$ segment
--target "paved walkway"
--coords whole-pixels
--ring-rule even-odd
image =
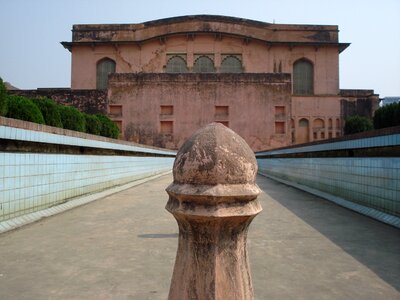
[[[163,209],[168,199],[164,189],[173,179],[168,175],[50,218],[45,219],[17,230],[0,235],[0,299],[167,299],[177,244],[177,226],[172,216]],[[252,223],[249,234],[249,249],[256,299],[400,299],[400,234],[399,230],[344,209],[319,198],[260,176],[257,183],[264,191],[260,198],[264,210]]]

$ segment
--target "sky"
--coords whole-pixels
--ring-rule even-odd
[[[20,89],[30,89],[50,87],[70,87],[71,65],[71,54],[59,42],[72,40],[71,28],[73,24],[139,23],[163,18],[186,15],[203,14],[223,15],[244,18],[272,23],[289,24],[308,24],[339,25],[339,42],[351,42],[350,47],[340,54],[340,89],[374,89],[381,97],[400,96],[400,0],[242,0],[167,0],[0,0],[0,77]]]

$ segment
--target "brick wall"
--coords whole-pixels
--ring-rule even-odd
[[[341,114],[344,119],[351,116],[358,115],[367,117],[372,118],[374,113],[379,107],[379,95],[375,94],[373,90],[359,90],[345,89],[341,89],[339,94],[342,97],[341,102]]]
[[[107,114],[107,90],[94,90],[90,89],[86,90],[74,90],[67,88],[44,88],[46,89],[26,90],[9,90],[8,93],[11,94],[24,96],[30,98],[43,97],[47,97],[52,99],[58,103],[65,105],[73,106],[77,108],[83,112],[94,114],[95,113],[100,113]]]

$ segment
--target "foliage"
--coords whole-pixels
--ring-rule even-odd
[[[376,111],[374,115],[373,121],[375,129],[377,129],[395,126],[399,126],[400,124],[400,103],[392,103],[381,107],[377,110]]]
[[[59,110],[59,106],[51,99],[44,97],[40,97],[42,98],[38,98],[32,99],[32,100],[40,110],[44,118],[46,126],[47,125],[62,128],[63,128],[63,125],[61,120],[61,116]]]
[[[38,107],[35,105],[31,99],[22,96],[9,95],[7,98],[8,111],[7,112],[6,117],[23,120],[37,123],[41,124],[45,124],[45,122],[42,114]]]
[[[0,79],[0,116],[5,116],[7,112],[7,90],[5,85],[1,77]]]
[[[344,129],[344,133],[345,135],[357,133],[371,130],[373,129],[373,125],[371,119],[367,118],[368,117],[360,116],[356,115],[348,118],[347,117]]]
[[[63,128],[76,131],[85,132],[86,130],[85,116],[77,109],[75,107],[67,106],[63,106],[59,105],[59,110],[63,127]]]
[[[100,120],[101,124],[101,130],[100,135],[105,137],[116,138],[114,139],[118,138],[120,131],[117,125],[105,115],[97,114],[96,117]]]
[[[56,127],[68,129],[111,138],[118,138],[120,131],[117,125],[106,116],[101,114],[93,115],[83,113],[74,107],[59,105],[50,98],[43,97],[32,99],[27,98],[23,96],[8,95],[4,84],[0,77],[0,115],[3,114],[7,117],[43,124]]]
[[[84,114],[86,122],[86,131],[87,133],[96,135],[100,135],[102,123],[101,122],[97,116],[88,114]]]

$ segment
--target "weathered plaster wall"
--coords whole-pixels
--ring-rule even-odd
[[[214,34],[200,34],[191,39],[180,35],[169,36],[161,43],[157,40],[148,41],[140,45],[132,44],[125,44],[117,45],[113,44],[91,45],[77,45],[72,48],[72,81],[71,85],[73,89],[96,89],[96,63],[106,57],[113,59],[116,63],[116,73],[142,72],[151,73],[164,73],[167,60],[167,54],[185,54],[187,58],[188,69],[192,69],[195,54],[212,54],[217,73],[221,63],[221,56],[225,54],[241,54],[244,73],[270,73],[275,72],[292,74],[294,61],[305,58],[314,64],[314,94],[319,95],[337,95],[339,91],[339,62],[338,49],[325,46],[316,47],[310,46],[295,46],[283,45],[269,46],[260,41],[253,40],[245,44],[242,39],[235,37],[223,37],[216,39]]]
[[[73,41],[87,42],[111,40],[121,42],[130,40],[132,41],[141,42],[161,36],[167,36],[172,33],[177,32],[184,34],[194,32],[222,32],[233,35],[245,36],[257,39],[263,39],[276,42],[289,42],[295,40],[303,42],[316,42],[320,41],[331,42],[338,42],[338,27],[334,25],[304,25],[282,24],[275,24],[245,19],[225,16],[205,15],[194,15],[190,16],[175,17],[156,20],[138,24],[100,24],[78,25],[73,25]]]
[[[119,115],[114,115],[113,120],[121,122],[122,127],[125,138],[136,142],[174,149],[179,148],[183,143],[194,131],[211,122],[218,121],[224,123],[244,138],[253,150],[267,149],[290,144],[290,74],[115,74],[110,77],[109,86],[109,92],[110,110],[120,109]],[[283,107],[284,113],[276,113],[276,106]]]
[[[209,54],[214,56],[214,62],[217,72],[221,62],[221,54],[238,54],[242,56],[244,72],[255,73],[266,73],[277,72],[292,73],[293,64],[297,59],[306,58],[314,64],[315,72],[315,94],[337,94],[339,86],[338,81],[338,54],[349,45],[338,43],[338,27],[333,25],[299,25],[273,24],[231,17],[198,15],[164,19],[136,24],[74,25],[72,42],[62,42],[72,53],[72,89],[91,89],[96,87],[96,63],[101,59],[107,57],[115,60],[118,73],[143,72],[156,73],[163,72],[167,58],[166,54],[180,53],[186,55],[189,69],[193,66],[195,54]]]

